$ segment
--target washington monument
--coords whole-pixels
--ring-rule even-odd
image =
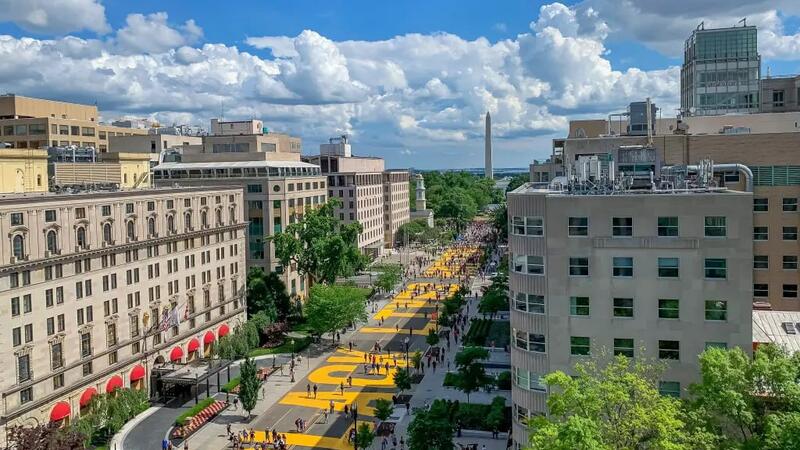
[[[489,114],[488,110],[485,117],[485,177],[489,179],[493,179],[492,152],[491,120],[490,112]]]

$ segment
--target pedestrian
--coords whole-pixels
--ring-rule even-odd
[[[349,388],[350,387],[352,387],[352,376],[348,376],[347,380]]]
[[[236,397],[234,397],[233,402],[234,410],[235,412],[238,408],[238,396]]]
[[[318,386],[315,384],[313,387],[314,399],[318,398],[317,397]]]
[[[261,391],[261,397],[263,401],[265,398],[265,388],[266,387],[262,386]]]
[[[231,425],[229,422],[226,426],[227,435],[230,437],[232,433],[231,432]],[[162,442],[162,444],[162,449],[164,446]]]
[[[343,397],[344,387],[344,383],[342,382],[340,384],[340,388],[341,394]]]
[[[433,372],[434,374],[437,366],[437,362],[435,361],[434,360],[432,364],[433,366]]]
[[[328,411],[327,409],[323,409],[323,415],[324,419],[323,424],[326,424],[327,422],[328,415]]]
[[[334,401],[332,400],[330,400],[329,405],[330,410],[330,414],[333,414],[334,412]]]
[[[403,450],[405,449],[405,442],[404,437],[401,436],[400,441],[400,449]],[[485,449],[486,448],[482,449],[485,450]]]
[[[407,415],[410,411],[410,403],[411,402],[407,401],[406,400],[405,405],[407,413]]]
[[[307,384],[307,398],[311,398],[311,388],[310,384]]]
[[[388,374],[390,366],[388,360],[385,364],[385,369],[388,376]]]
[[[349,409],[348,405],[345,404],[343,410],[346,417],[349,413]]]
[[[352,342],[349,342],[349,351],[353,352],[352,351],[353,349],[353,345]]]
[[[169,442],[167,439],[163,439],[162,442],[162,450],[167,450],[168,448]],[[228,425],[228,430],[230,434],[230,425]]]

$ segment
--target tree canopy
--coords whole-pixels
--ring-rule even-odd
[[[248,411],[248,419],[258,400],[258,392],[260,385],[257,375],[257,370],[255,361],[248,357],[241,363],[240,372],[240,386],[239,397],[241,401],[243,410]]]
[[[308,208],[298,221],[287,226],[285,230],[267,238],[274,242],[276,258],[286,267],[295,264],[299,273],[310,276],[312,283],[317,282],[333,284],[338,276],[348,277],[365,267],[366,257],[358,250],[357,237],[364,230],[359,222],[344,224],[334,215],[335,208],[340,204],[338,200],[332,199],[318,208]]]
[[[343,285],[313,285],[309,297],[304,307],[308,325],[318,334],[337,331],[356,321],[365,320],[367,316],[365,308],[365,294],[363,290],[355,287]]]
[[[506,193],[514,190],[526,183],[530,181],[530,175],[527,171],[526,173],[517,174],[512,177],[506,189]]]
[[[385,292],[389,292],[401,281],[402,271],[402,266],[395,264],[384,265],[381,272],[376,279],[375,286]]]
[[[503,192],[494,188],[494,181],[466,172],[443,172],[432,171],[423,173],[426,190],[427,207],[433,210],[436,217],[448,218],[454,221],[457,225],[462,226],[490,203],[501,203],[503,199]],[[415,188],[416,180],[412,178],[411,183],[412,195]]]
[[[560,371],[545,375],[544,380],[550,391],[547,402],[550,413],[548,417],[538,416],[530,420],[531,430],[529,450],[633,450],[637,449],[672,450],[713,449],[713,437],[702,428],[694,427],[682,409],[680,399],[660,395],[657,384],[665,366],[642,359],[632,360],[620,354],[608,362],[595,359],[576,364],[574,378]]]
[[[486,290],[478,306],[478,311],[483,314],[488,315],[493,319],[498,311],[505,311],[509,310],[508,277],[506,273],[500,272],[492,279],[492,284]]]
[[[451,419],[449,411],[446,402],[435,401],[427,411],[419,411],[414,414],[413,419],[408,428],[409,442],[409,450],[452,450],[454,447],[452,440],[455,424]]]
[[[276,321],[285,321],[290,313],[291,309],[291,301],[286,288],[285,284],[277,273],[273,272],[266,273],[261,267],[251,267],[247,275],[247,283],[248,289],[247,296],[248,316],[251,317],[257,313],[262,312],[268,316],[271,322]]]
[[[470,394],[480,389],[491,382],[491,379],[487,376],[482,362],[489,357],[488,349],[480,347],[470,346],[464,348],[455,355],[455,363],[457,371],[456,387],[466,394],[468,403]]]

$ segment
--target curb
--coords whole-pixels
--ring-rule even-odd
[[[152,406],[129,421],[113,436],[108,445],[110,450],[124,450],[124,443],[125,439],[132,429],[141,423],[145,419],[160,409],[160,407]]]

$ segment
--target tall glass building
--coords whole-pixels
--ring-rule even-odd
[[[757,50],[757,34],[755,26],[748,26],[714,29],[705,29],[701,24],[686,41],[684,51],[684,61],[681,71],[681,110],[684,115],[716,115],[730,113],[750,113],[759,111],[760,56]]]

